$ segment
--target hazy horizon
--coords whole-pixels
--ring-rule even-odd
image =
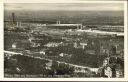
[[[123,3],[24,3],[26,4],[20,3],[6,3],[5,6],[5,10],[27,10],[32,11],[49,10],[53,11],[51,10],[55,11],[53,10],[58,11],[122,11],[124,10],[124,6]]]
[[[123,24],[124,17],[124,13],[123,9],[124,5],[121,3],[87,3],[63,3],[59,4],[59,3],[36,4],[29,3],[25,4],[20,4],[16,3],[18,4],[5,4],[5,9],[4,20],[12,20],[11,15],[12,17],[12,13],[15,13],[16,20],[19,21],[50,21],[54,22],[58,20],[62,21],[62,23],[75,23],[92,24]]]

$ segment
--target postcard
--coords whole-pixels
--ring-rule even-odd
[[[2,18],[1,21],[1,45],[0,51],[1,55],[0,60],[2,68],[0,68],[1,72],[1,79],[6,81],[10,80],[19,81],[31,81],[29,80],[36,81],[127,81],[128,73],[128,68],[127,38],[127,1],[115,0],[87,0],[42,0],[21,0],[23,1],[15,0],[7,0],[2,3],[0,3],[3,13],[0,14]]]

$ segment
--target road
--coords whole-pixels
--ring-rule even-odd
[[[58,61],[55,62],[60,63],[68,64],[68,65],[73,67],[78,68],[84,69],[87,68],[91,71],[97,73],[99,68],[94,68],[82,66],[69,63]],[[27,54],[29,55],[24,55],[26,56],[39,59],[43,60],[54,61],[52,60],[47,58],[39,57],[35,57],[31,55]],[[4,51],[4,53],[11,55],[19,55],[17,54],[22,55],[24,54],[20,53],[9,51]],[[39,54],[40,54],[40,53],[39,52]]]

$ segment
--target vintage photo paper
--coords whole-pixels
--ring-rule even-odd
[[[4,13],[3,20],[3,60],[2,58],[3,66],[3,78],[6,80],[10,79],[15,80],[16,78],[20,80],[27,80],[31,79],[38,80],[62,80],[60,81],[67,80],[90,80],[94,81],[99,79],[102,80],[105,78],[107,80],[126,80],[127,74],[127,14],[127,6],[126,1],[69,1],[69,2],[65,0],[56,2],[43,1],[39,3],[31,2],[19,2],[15,0],[15,2],[7,2],[3,3],[3,9]]]

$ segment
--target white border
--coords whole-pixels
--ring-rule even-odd
[[[4,78],[2,77],[4,73],[3,64],[3,58],[4,60],[3,56],[4,58],[3,53],[3,33],[4,35],[3,28],[3,18],[4,20],[3,16],[4,18],[3,13],[3,8],[4,10],[3,6],[3,2],[0,1],[0,74],[1,72],[0,76],[0,80]]]
[[[127,0],[118,0],[120,1],[116,0],[21,0],[23,1],[19,0],[4,0],[4,3],[126,3]]]
[[[125,33],[124,37],[125,41],[124,39],[124,51],[125,57],[124,55],[125,67],[125,71],[124,72],[126,76],[125,78],[128,78],[128,24],[127,26],[128,22],[128,15],[127,17],[128,13],[127,6],[128,8],[127,1],[124,5],[125,9],[124,14],[124,35]]]
[[[125,35],[124,38],[125,36],[124,43],[124,51],[125,57],[124,55],[125,63],[125,77],[123,78],[4,78],[3,71],[3,33],[4,33],[2,29],[3,29],[3,9],[4,11],[3,5],[4,4],[0,3],[0,10],[2,10],[2,13],[0,13],[0,30],[1,28],[0,33],[1,33],[0,36],[0,54],[1,52],[0,57],[0,65],[1,63],[0,67],[1,65],[0,70],[0,80],[9,81],[9,80],[12,81],[128,81],[128,64],[127,66],[128,58],[127,53],[128,49],[127,42],[127,1],[86,1],[78,0],[80,1],[76,0],[9,0],[7,1],[7,0],[3,2],[5,3],[124,3],[124,21],[125,19],[124,26],[124,31]]]

